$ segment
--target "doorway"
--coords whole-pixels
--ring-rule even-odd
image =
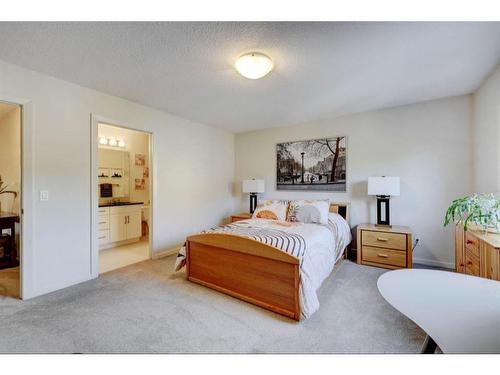
[[[22,159],[21,155],[22,137],[22,109],[21,105],[4,102],[0,102],[0,298],[21,298],[21,274],[20,270],[21,248],[21,190],[21,171]]]
[[[152,162],[151,143],[151,133],[120,126],[115,122],[97,121],[97,136],[93,138],[97,145],[97,151],[93,166],[96,179],[95,187],[97,220],[94,233],[95,244],[98,250],[96,265],[100,274],[115,270],[132,264],[151,259],[152,250],[151,241],[151,202],[152,198],[151,169]]]

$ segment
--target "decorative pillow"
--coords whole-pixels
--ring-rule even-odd
[[[285,221],[288,207],[288,201],[278,200],[268,200],[260,203],[256,208],[253,214],[252,218],[258,218],[276,220],[281,221]]]
[[[330,204],[329,200],[298,200],[296,201],[290,201],[289,206],[287,220],[292,222],[313,223],[328,224],[328,216]]]

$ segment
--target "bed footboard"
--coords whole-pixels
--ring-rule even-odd
[[[299,285],[299,259],[276,248],[248,238],[229,234],[211,233],[193,235],[187,238],[187,276],[188,280],[216,290],[296,320],[300,320]]]

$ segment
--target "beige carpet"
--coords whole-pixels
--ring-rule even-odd
[[[150,260],[102,275],[99,279],[28,301],[21,301],[5,298],[0,300],[0,352],[76,352],[99,353],[131,352],[142,353],[383,353],[417,353],[424,338],[424,333],[413,323],[387,304],[377,291],[376,280],[385,270],[344,261],[319,290],[321,309],[308,320],[297,323],[249,304],[186,281],[183,274],[172,274],[174,257],[172,256],[158,260]]]

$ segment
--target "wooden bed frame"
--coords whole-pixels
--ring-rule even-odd
[[[299,259],[277,248],[252,239],[230,234],[214,233],[204,233],[188,237],[186,242],[187,280],[194,282],[216,290],[296,320],[300,320],[299,283]],[[341,203],[331,203],[330,212],[340,213],[349,223],[349,204]]]

